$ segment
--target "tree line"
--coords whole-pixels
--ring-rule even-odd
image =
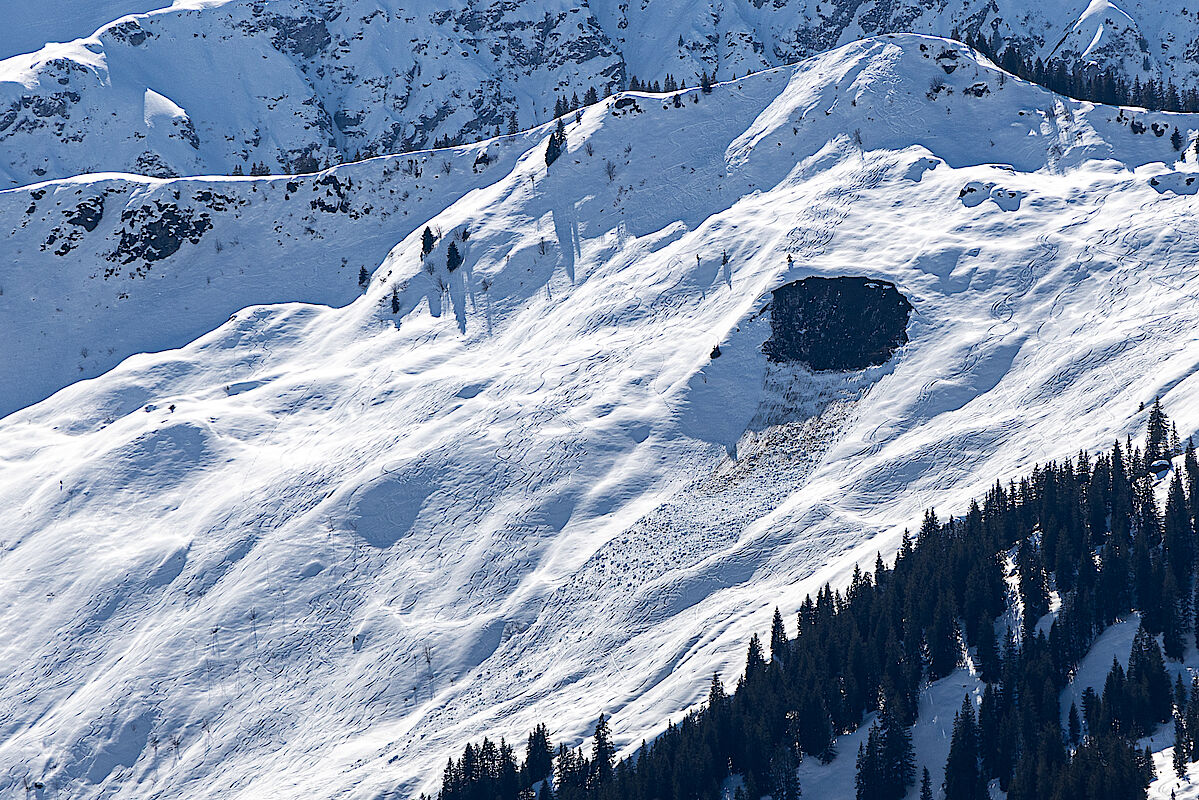
[[[968,33],[962,38],[956,31],[952,36],[984,54],[1006,71],[1058,93],[1075,99],[1111,105],[1130,105],[1158,111],[1199,113],[1199,87],[1180,89],[1171,79],[1163,82],[1150,76],[1143,83],[1138,75],[1130,83],[1112,67],[1102,68],[1092,62],[1052,58],[1047,61],[1023,51],[1014,43],[1004,43],[996,35],[990,39]],[[1144,68],[1147,72],[1150,67],[1146,56]]]
[[[997,483],[962,516],[942,520],[930,509],[914,537],[906,533],[892,566],[877,557],[871,573],[856,569],[844,591],[827,585],[801,604],[790,628],[776,609],[767,647],[757,634],[749,641],[744,672],[731,692],[713,675],[706,702],[628,758],[616,763],[607,719],[598,719],[590,751],[552,746],[548,727],[539,724],[526,741],[522,759],[507,742],[472,744],[445,766],[439,800],[685,800],[719,798],[731,786],[735,798],[798,799],[797,766],[807,757],[826,763],[837,757],[841,737],[870,725],[856,756],[856,800],[899,800],[917,783],[923,800],[938,786],[948,800],[985,800],[992,781],[1012,800],[1124,800],[1144,796],[1153,774],[1151,757],[1135,741],[1173,718],[1178,736],[1174,762],[1180,771],[1199,754],[1199,686],[1171,685],[1165,666],[1199,628],[1199,587],[1196,582],[1199,464],[1192,442],[1183,447],[1159,402],[1148,415],[1144,449],[1118,441],[1106,452],[1038,466],[1020,482]],[[968,664],[982,680],[981,698],[966,696],[957,714],[946,768],[917,776],[911,738],[921,690]],[[1115,661],[1101,690],[1089,688],[1065,714],[1058,699],[1100,633],[1136,612],[1141,619],[1126,666]],[[1164,507],[1155,500],[1156,472],[1180,454],[1184,465],[1170,474]]]

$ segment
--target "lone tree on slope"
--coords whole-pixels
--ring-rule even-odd
[[[565,146],[566,142],[565,125],[560,117],[555,131],[550,137],[547,143],[545,158],[547,168],[553,164],[560,156]]]
[[[463,264],[463,258],[459,251],[456,243],[451,242],[447,251],[446,267],[449,272],[453,272]]]

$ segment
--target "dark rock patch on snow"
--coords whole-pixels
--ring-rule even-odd
[[[770,310],[772,335],[763,348],[769,359],[776,362],[800,361],[815,371],[854,370],[882,364],[889,360],[896,349],[909,341],[905,330],[913,307],[892,282],[861,277],[810,277],[774,289]]]
[[[101,194],[80,202],[73,211],[64,212],[67,217],[67,222],[73,225],[82,227],[89,233],[95,230],[102,218],[104,209],[104,195]]]
[[[206,213],[197,214],[174,204],[155,201],[153,207],[147,205],[122,212],[120,241],[115,251],[108,256],[110,260],[126,264],[142,261],[149,263],[167,258],[177,252],[184,242],[198,243],[205,232],[212,228],[212,218]],[[109,268],[104,275],[111,278],[116,272],[116,268]],[[137,273],[144,278],[144,269],[137,269]]]

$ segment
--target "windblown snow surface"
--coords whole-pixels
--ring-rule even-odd
[[[578,743],[604,710],[624,752],[701,700],[710,674],[736,675],[749,634],[766,629],[776,604],[789,620],[805,594],[890,551],[928,505],[953,514],[993,483],[1140,428],[1139,404],[1160,394],[1184,435],[1198,429],[1199,176],[1169,145],[1173,126],[1192,136],[1195,118],[1070,102],[1006,75],[952,41],[908,35],[865,40],[807,61],[679,96],[632,94],[610,99],[569,120],[567,152],[547,171],[543,155],[550,128],[417,159],[376,159],[306,178],[146,180],[108,174],[0,192],[8,258],[0,263],[4,410],[0,425],[0,629],[0,792],[40,780],[47,798],[408,798],[433,787],[447,756],[484,734],[515,740],[543,720],[557,742]],[[771,289],[809,275],[857,275],[893,281],[914,306],[907,344],[884,367],[819,375],[764,359]],[[916,743],[938,782],[953,710],[974,680],[964,671],[928,690]],[[806,797],[844,797],[852,784],[852,740],[830,767],[803,766]],[[423,262],[419,235],[426,220],[442,237]],[[466,263],[447,273],[446,250],[454,239]],[[364,293],[356,293],[358,266],[378,264]],[[105,195],[100,220],[79,205]],[[495,159],[476,173],[481,147]]]

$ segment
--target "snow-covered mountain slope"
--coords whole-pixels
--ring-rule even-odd
[[[431,219],[444,235],[422,261],[419,225],[397,222],[397,241],[362,296],[341,307],[298,303],[253,306],[179,350],[137,356],[0,421],[2,623],[0,789],[35,780],[71,797],[409,797],[434,783],[448,755],[485,732],[515,738],[547,720],[557,741],[578,740],[603,709],[625,749],[701,698],[712,671],[737,672],[749,633],[766,629],[775,604],[790,618],[804,594],[891,549],[928,504],[953,513],[995,481],[1139,428],[1138,403],[1160,394],[1185,435],[1199,428],[1199,341],[1195,337],[1199,173],[1175,162],[1167,125],[1194,129],[1196,120],[1071,103],[1003,74],[947,40],[897,35],[859,42],[799,64],[673,97],[634,94],[595,105],[568,126],[568,151],[546,172],[543,143],[525,149]],[[821,375],[765,360],[771,290],[804,276],[849,274],[893,281],[914,306],[907,345],[884,367]],[[96,228],[58,262],[88,307],[116,285],[82,271],[116,234]],[[267,242],[228,254],[227,272],[319,255],[267,231]],[[329,254],[332,301],[386,234],[377,228]],[[149,279],[134,284],[148,310],[157,292],[182,316],[203,284]],[[173,270],[206,275],[222,258],[204,237],[180,246]],[[105,187],[99,179],[48,184],[29,224],[45,231],[47,203]],[[138,190],[192,199],[198,184],[174,180]],[[364,204],[388,184],[354,176]],[[466,259],[452,274],[444,266],[451,243]],[[311,186],[282,201],[310,209]],[[63,339],[91,330],[63,326]]]
[[[295,301],[342,305],[359,295],[360,269],[374,270],[394,244],[468,192],[508,175],[517,159],[545,136],[536,130],[455,149],[420,152],[345,165],[320,174],[263,178],[195,178],[166,181],[125,175],[89,176],[0,192],[0,227],[9,259],[0,264],[0,317],[6,321],[0,348],[0,416],[37,401],[72,382],[102,374],[132,354],[181,346],[218,326],[238,310],[256,304]]]
[[[262,162],[276,171],[309,172],[354,156],[411,150],[446,134],[477,141],[509,126],[508,112],[518,110],[521,122],[546,121],[557,87],[618,84],[624,79],[619,57],[591,16],[565,0],[497,4],[485,10],[469,6],[453,10],[340,0],[330,2],[233,0],[229,2],[182,3],[161,11],[122,18],[90,38],[0,62],[0,142],[4,143],[3,169],[14,182],[106,170],[132,171],[159,176],[205,173],[224,174]]]
[[[1044,57],[1086,58],[1132,77],[1172,78],[1191,87],[1199,73],[1199,29],[1184,0],[1112,4],[991,0],[877,3],[860,0],[718,0],[708,4],[671,0],[632,4],[610,0],[418,4],[356,0],[192,0],[167,9],[121,18],[89,38],[0,61],[0,181],[9,186],[87,172],[117,170],[157,176],[229,173],[261,163],[276,172],[307,172],[362,156],[411,150],[440,140],[477,141],[515,122],[522,128],[548,121],[558,95],[583,97],[588,88],[621,88],[633,74],[652,81],[670,74],[694,86],[705,69],[729,77],[797,60],[864,36],[900,31],[979,36],[995,42],[1014,42]],[[54,39],[86,35],[72,13]],[[24,5],[16,14],[18,29],[31,12]],[[114,14],[137,6],[112,5]]]

